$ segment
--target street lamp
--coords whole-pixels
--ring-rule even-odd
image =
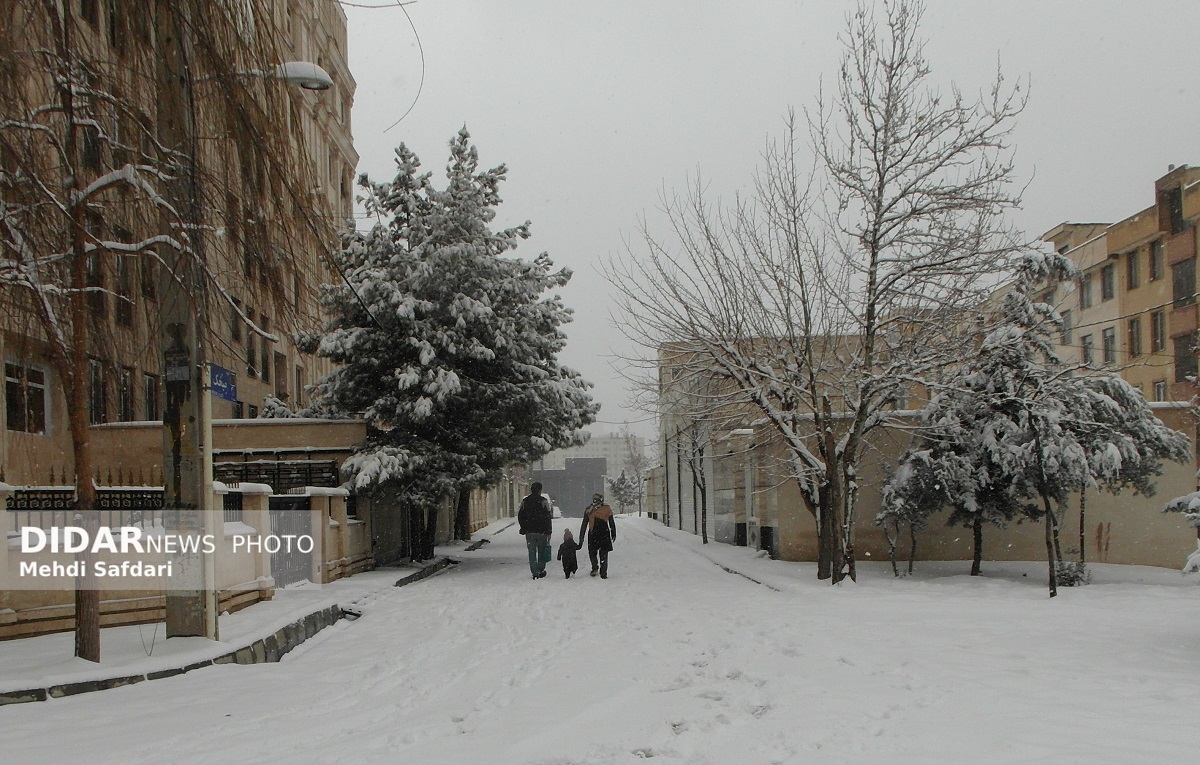
[[[332,88],[333,80],[325,70],[316,64],[305,61],[294,61],[281,64],[275,69],[274,77],[288,84],[311,90],[320,91]]]
[[[212,486],[212,449],[211,370],[206,362],[204,278],[196,261],[203,259],[199,234],[202,216],[196,167],[195,116],[192,84],[216,77],[192,78],[188,70],[189,47],[185,24],[175,28],[164,13],[160,18],[159,133],[163,145],[186,148],[187,164],[173,182],[171,195],[191,238],[193,261],[177,260],[177,268],[163,279],[160,315],[166,401],[163,424],[164,505],[178,534],[203,538],[218,527],[219,511],[215,508]],[[166,637],[200,636],[218,640],[216,575],[214,555],[197,550],[176,555],[179,584],[166,592]],[[268,71],[231,72],[232,77],[265,77],[310,90],[326,90],[333,86],[332,78],[319,66],[310,62],[296,61],[281,64]]]

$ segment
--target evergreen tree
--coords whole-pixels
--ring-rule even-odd
[[[949,522],[973,526],[976,545],[973,573],[978,573],[984,522],[1001,526],[1019,515],[1045,520],[1050,593],[1056,594],[1056,572],[1062,561],[1055,507],[1063,508],[1070,492],[1095,488],[1151,494],[1163,459],[1187,460],[1188,440],[1156,419],[1140,393],[1112,373],[1075,374],[1054,355],[1051,338],[1061,322],[1052,307],[1031,298],[1035,290],[1069,276],[1073,267],[1061,255],[1027,255],[1003,304],[1004,323],[985,337],[977,358],[966,365],[921,412],[926,428],[918,445],[908,455],[885,495],[893,512],[910,511],[904,500],[919,497],[927,513],[949,504],[953,509]],[[934,505],[928,486],[941,485],[945,502]]]
[[[372,230],[348,234],[338,258],[346,282],[323,287],[322,303],[331,318],[323,334],[305,339],[305,345],[339,366],[316,385],[319,410],[359,413],[374,426],[365,446],[345,464],[358,490],[390,484],[413,511],[414,558],[432,556],[437,504],[458,494],[458,506],[465,511],[464,492],[494,483],[504,465],[530,462],[555,449],[581,443],[579,429],[592,422],[598,408],[586,390],[592,386],[556,359],[566,340],[561,328],[572,317],[559,296],[544,293],[566,285],[572,273],[566,268],[556,270],[545,252],[530,262],[507,254],[530,235],[528,224],[492,231],[505,165],[480,171],[477,152],[465,128],[451,141],[447,188],[435,189],[416,156],[402,144],[396,151],[397,174],[391,183],[373,183],[363,175],[367,210],[379,219]]]
[[[618,505],[620,512],[624,513],[626,508],[638,501],[641,494],[640,485],[636,480],[627,476],[623,469],[619,477],[606,479],[609,493]]]

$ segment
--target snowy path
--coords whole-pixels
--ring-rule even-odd
[[[217,667],[149,684],[0,709],[0,756],[6,764],[81,762],[98,763],[531,763],[569,765],[636,762],[647,757],[663,763],[893,763],[1168,762],[1186,759],[1194,749],[1192,715],[1200,700],[1200,591],[1195,586],[1091,585],[1050,601],[1034,582],[956,578],[894,581],[880,573],[856,586],[833,588],[796,576],[796,567],[744,557],[747,562],[785,572],[781,592],[730,574],[697,553],[696,540],[647,520],[622,518],[609,581],[584,577],[565,581],[556,563],[544,581],[529,580],[523,538],[508,528],[478,551],[458,554],[462,564],[415,586],[382,591],[358,621],[338,623],[276,664]],[[556,521],[557,538],[577,520]]]

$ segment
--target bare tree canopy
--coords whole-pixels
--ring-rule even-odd
[[[958,360],[978,329],[973,318],[1023,245],[1003,217],[1020,202],[1008,140],[1015,119],[1025,105],[1021,86],[1007,86],[1001,74],[974,100],[952,86],[947,93],[934,86],[919,32],[923,5],[897,0],[879,8],[865,2],[847,19],[842,60],[832,95],[822,95],[802,121],[789,111],[782,137],[768,143],[751,191],[725,204],[710,198],[700,178],[685,192],[664,198],[668,236],[644,223],[640,248],[606,270],[623,298],[618,317],[627,335],[641,343],[662,371],[664,409],[727,424],[732,414],[765,429],[781,448],[820,533],[819,577],[837,580],[854,573],[853,534],[857,467],[867,435]]]

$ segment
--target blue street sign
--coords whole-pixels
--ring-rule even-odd
[[[211,391],[214,395],[225,400],[233,402],[237,401],[237,391],[234,373],[217,365],[209,363]]]

